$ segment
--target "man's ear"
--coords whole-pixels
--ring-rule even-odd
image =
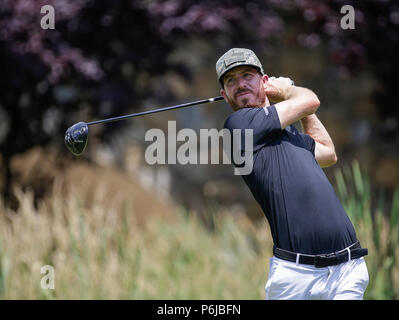
[[[222,87],[222,89],[220,89],[220,94],[223,96],[224,100],[228,101],[227,100],[225,91]]]
[[[262,77],[263,87],[266,91],[267,85],[269,78],[267,74],[264,74]]]

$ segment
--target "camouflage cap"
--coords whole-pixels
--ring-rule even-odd
[[[223,87],[223,76],[230,70],[235,67],[243,65],[247,65],[252,66],[258,69],[263,76],[264,71],[261,63],[258,58],[252,50],[243,48],[232,48],[220,57],[216,63],[216,71],[218,76],[218,80]]]

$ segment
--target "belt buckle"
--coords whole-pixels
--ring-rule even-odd
[[[320,255],[316,255],[314,258],[314,265],[316,268],[320,268],[328,266],[326,264],[326,261],[325,256]]]
[[[337,264],[337,255],[335,254],[326,254],[324,255],[316,255],[314,258],[314,266],[317,268],[321,268]]]

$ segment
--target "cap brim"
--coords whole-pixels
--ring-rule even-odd
[[[249,66],[254,68],[258,70],[258,72],[262,75],[264,75],[260,67],[252,64],[238,64],[229,68],[221,75],[220,76],[218,80],[222,87],[224,87],[223,84],[223,79],[226,74],[233,69],[242,66]]]

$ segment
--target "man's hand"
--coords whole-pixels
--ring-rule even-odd
[[[283,77],[274,78],[276,77],[270,77],[264,86],[266,94],[268,98],[271,103],[277,103],[285,100],[289,98],[290,93],[290,89],[293,85],[293,81],[289,78]]]

